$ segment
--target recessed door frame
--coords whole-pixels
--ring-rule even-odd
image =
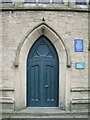
[[[27,71],[27,67],[26,62],[27,64],[27,59],[29,51],[31,48],[34,42],[42,35],[46,36],[52,43],[54,46],[57,52],[59,59],[59,108],[64,109],[66,109],[68,105],[70,100],[69,99],[67,96],[69,96],[69,94],[70,94],[68,89],[69,85],[69,80],[67,85],[67,78],[70,78],[70,74],[69,70],[67,75],[67,66],[70,62],[68,51],[66,47],[65,46],[62,41],[63,41],[56,33],[56,32],[52,30],[54,29],[51,29],[47,24],[43,24],[43,23],[41,24],[37,27],[32,30],[33,31],[28,32],[27,36],[24,39],[20,45],[17,51],[15,62],[16,69],[15,70],[15,109],[21,109],[26,108],[26,92],[27,94],[26,88],[26,84],[27,78],[26,80],[27,73],[26,75]]]
[[[48,38],[44,36],[40,36],[35,42],[29,52],[27,60],[27,87],[26,85],[27,93],[27,107],[31,107],[29,106],[36,107],[58,107],[58,101],[59,89],[58,91],[59,85],[59,71],[58,69],[59,65],[58,56],[54,46],[53,45]]]

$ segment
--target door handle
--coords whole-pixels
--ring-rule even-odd
[[[45,85],[45,88],[48,88],[48,85]]]

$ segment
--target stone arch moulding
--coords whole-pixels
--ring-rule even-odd
[[[59,107],[65,109],[65,107],[67,103],[66,97],[68,93],[67,92],[66,88],[67,88],[66,84],[67,74],[66,69],[67,71],[66,67],[68,66],[69,67],[71,66],[71,62],[70,57],[69,50],[67,49],[65,44],[61,37],[59,36],[55,30],[54,30],[48,25],[44,22],[36,26],[33,30],[29,31],[24,39],[23,39],[21,43],[17,49],[15,61],[14,66],[16,67],[15,72],[15,109],[21,109],[25,108],[27,103],[26,102],[26,95],[27,91],[26,90],[27,74],[26,75],[27,71],[26,66],[28,54],[30,50],[30,49],[35,41],[42,35],[45,35],[52,43],[55,47],[59,58]]]
[[[44,22],[42,23],[41,23],[32,29],[33,30],[28,31],[27,35],[25,37],[22,41],[18,48],[17,48],[15,60],[14,65],[16,67],[20,66],[19,65],[19,59],[20,51],[25,41],[29,35],[37,29],[38,33],[40,30],[43,36],[44,34],[45,29],[49,29],[51,31],[57,36],[57,40],[59,40],[60,39],[63,46],[66,52],[67,58],[67,66],[70,67],[71,67],[71,58],[69,49],[67,48],[65,44],[63,39],[62,39],[61,35],[60,35],[52,28],[47,24]]]

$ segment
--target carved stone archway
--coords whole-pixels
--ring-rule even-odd
[[[59,60],[59,107],[65,109],[65,107],[67,103],[67,95],[68,93],[66,92],[67,86],[66,84],[67,80],[67,66],[69,67],[71,66],[70,55],[68,50],[65,45],[64,40],[62,40],[62,38],[58,35],[56,31],[51,28],[50,26],[45,23],[42,23],[38,25],[30,31],[29,31],[26,36],[22,41],[18,48],[17,49],[16,55],[15,62],[14,66],[16,67],[15,70],[15,109],[22,109],[26,107],[26,76],[27,71],[26,66],[27,59],[29,51],[35,41],[42,35],[46,36],[52,43],[55,47],[58,54]]]

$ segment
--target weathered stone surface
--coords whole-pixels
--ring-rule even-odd
[[[25,37],[27,33],[40,23],[42,23],[42,18],[44,18],[46,23],[54,29],[61,37],[67,47],[70,51],[72,65],[71,68],[66,68],[68,75],[67,73],[65,84],[66,85],[65,88],[65,105],[68,110],[70,110],[70,101],[74,98],[78,98],[82,99],[83,98],[87,98],[88,100],[88,93],[82,93],[80,92],[76,93],[70,92],[70,89],[73,87],[88,87],[88,41],[88,13],[84,12],[56,11],[6,11],[1,13],[2,15],[2,22],[0,23],[2,27],[2,43],[0,40],[0,57],[2,57],[2,60],[0,60],[0,66],[2,67],[2,71],[0,68],[0,78],[4,79],[3,80],[3,86],[16,89],[15,82],[15,72],[17,68],[14,67],[14,64],[16,55],[16,51],[18,47],[22,41]],[[84,52],[80,53],[74,52],[74,39],[84,39]],[[79,70],[75,69],[75,62],[85,62],[85,69],[83,70]],[[10,93],[6,92],[5,91],[3,95],[9,97],[16,97],[13,95],[15,95],[13,91],[10,91]],[[81,108],[81,105],[80,108],[76,104],[75,109],[78,108],[79,111]],[[63,58],[63,51],[61,54]],[[6,105],[4,105],[4,107],[9,107]],[[34,40],[31,40],[31,44],[33,41]],[[2,51],[1,53],[1,49],[2,47]],[[63,64],[67,61],[63,62]],[[0,84],[2,83],[0,80]],[[10,108],[12,108],[15,106],[13,105],[14,106]],[[59,42],[55,43],[58,44],[58,43]],[[73,110],[73,105],[72,108]],[[2,72],[2,76],[1,74]],[[83,107],[82,108],[83,109],[84,109]]]

